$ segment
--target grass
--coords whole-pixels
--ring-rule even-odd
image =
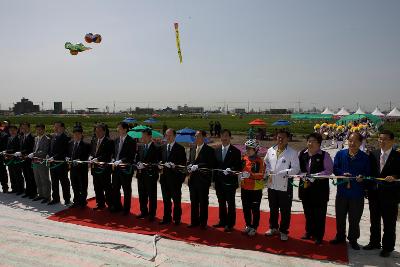
[[[260,118],[266,121],[267,125],[267,132],[273,132],[276,127],[271,126],[273,122],[279,119],[287,119],[293,123],[288,127],[291,132],[298,135],[304,135],[313,131],[313,126],[317,123],[321,123],[321,121],[291,121],[289,115],[246,115],[242,116],[222,115],[216,115],[212,114],[205,118],[198,115],[185,115],[181,116],[173,115],[163,115],[159,118],[157,118],[158,122],[152,125],[154,129],[161,130],[164,122],[169,127],[176,129],[187,127],[194,129],[203,129],[209,131],[209,121],[219,121],[223,128],[229,129],[235,134],[246,134],[249,128],[248,123],[256,118]],[[27,121],[34,125],[38,123],[44,123],[46,126],[46,131],[51,132],[54,121],[64,121],[68,130],[72,129],[76,122],[80,122],[84,128],[85,134],[91,134],[93,126],[96,122],[104,122],[109,126],[111,131],[115,130],[117,122],[118,123],[128,116],[118,115],[33,115],[24,115],[20,116],[10,116],[8,117],[0,116],[0,120],[9,119],[12,124],[18,124],[22,122]],[[386,122],[383,128],[392,130],[398,138],[400,136],[400,122]],[[138,120],[138,124],[145,124],[142,122],[150,116],[146,115],[131,115],[128,117],[133,117]],[[332,123],[335,121],[330,121],[327,123]]]

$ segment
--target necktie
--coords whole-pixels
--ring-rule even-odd
[[[38,137],[36,137],[35,147],[34,152],[37,152],[40,140],[40,139],[39,135]]]
[[[386,161],[386,155],[385,153],[381,153],[380,158],[380,171],[382,172],[383,169]]]
[[[224,147],[222,149],[222,159],[224,162],[227,153],[227,149],[228,148]]]
[[[74,144],[72,156],[73,160],[75,158],[75,154],[79,143],[78,142],[74,142]]]
[[[117,160],[119,160],[119,156],[122,148],[123,142],[123,138],[121,137],[120,139],[118,151],[117,156]]]
[[[144,152],[144,156],[147,156],[148,148],[149,145],[147,144],[145,144]]]
[[[171,150],[171,146],[169,143],[167,146],[167,158],[169,158]]]
[[[98,139],[95,152],[95,155],[97,155],[98,150],[101,143],[101,139]]]
[[[195,159],[197,159],[201,149],[200,146],[197,146],[196,149],[196,154]]]

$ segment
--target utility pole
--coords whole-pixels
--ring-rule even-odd
[[[72,104],[72,100],[70,103],[70,113],[74,112],[73,111]]]
[[[115,101],[113,101],[113,112],[115,115]]]
[[[250,112],[250,107],[249,109],[250,103],[250,101],[248,101],[247,105],[248,103],[247,108],[249,114]]]

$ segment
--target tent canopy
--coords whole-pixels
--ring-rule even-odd
[[[354,114],[359,114],[359,115],[363,114],[367,114],[359,107],[358,108]]]
[[[250,125],[255,126],[266,126],[266,122],[264,120],[260,119],[256,119],[252,121],[248,124]]]
[[[151,129],[151,128],[141,125],[138,126],[134,127],[131,131],[127,132],[129,133],[127,134],[133,138],[141,139],[140,138],[142,137],[142,133],[144,129]],[[162,138],[163,136],[160,132],[153,130],[152,131],[152,137],[155,138]]]
[[[125,118],[123,121],[123,122],[128,123],[133,123],[137,121],[135,118],[127,117],[129,118]]]
[[[332,119],[333,115],[331,114],[292,114],[291,117],[291,119],[298,120],[327,120]]]
[[[373,124],[377,125],[382,123],[382,119],[377,116],[370,114],[352,114],[342,118],[335,123],[338,125],[346,125],[350,122],[356,121],[361,119],[366,118],[372,122]]]
[[[321,114],[325,114],[323,115],[328,114],[332,115],[335,113],[332,111],[327,107],[325,109]]]
[[[154,123],[159,122],[157,120],[153,118],[150,118],[146,120],[145,119],[144,123]]]
[[[384,114],[380,111],[378,107],[374,108],[376,109],[370,114],[381,117],[386,115]]]
[[[181,129],[177,131],[177,134],[184,135],[195,135],[196,131],[197,130],[191,129],[186,127],[186,128]]]
[[[387,114],[387,117],[400,117],[400,112],[397,108],[396,106],[392,111]]]
[[[343,106],[335,115],[338,116],[346,116],[350,114]]]
[[[273,126],[289,126],[291,123],[289,121],[285,120],[277,120],[279,121],[275,121],[272,125]]]

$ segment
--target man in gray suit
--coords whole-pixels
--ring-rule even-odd
[[[37,135],[35,138],[35,143],[34,147],[33,152],[27,156],[32,159],[34,176],[37,187],[38,195],[34,200],[35,201],[43,200],[40,203],[47,203],[50,201],[51,193],[51,184],[49,176],[49,168],[43,164],[40,164],[41,160],[47,157],[50,146],[50,139],[45,133],[45,124],[36,124],[36,131]]]

